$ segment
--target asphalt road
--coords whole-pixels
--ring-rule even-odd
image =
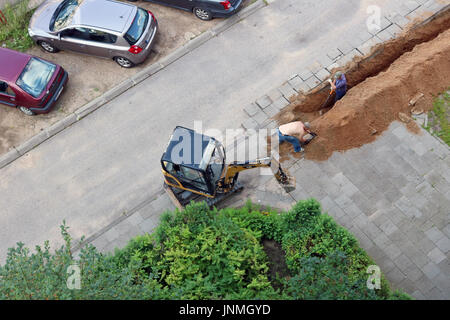
[[[237,128],[245,118],[243,107],[279,85],[313,61],[320,54],[325,54],[339,45],[341,39],[351,37],[352,32],[365,26],[366,10],[371,3],[366,0],[276,0],[184,57],[125,93],[87,117],[44,143],[0,171],[0,259],[4,259],[8,248],[20,240],[31,247],[48,239],[55,244],[60,244],[59,225],[65,219],[74,238],[91,235],[160,189],[162,182],[159,160],[165,148],[170,134],[176,125],[192,127],[195,120],[203,122],[203,128]],[[378,6],[395,0],[377,1]]]

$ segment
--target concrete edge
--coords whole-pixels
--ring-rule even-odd
[[[86,238],[82,237],[72,242],[76,243],[71,247],[72,252],[76,252],[82,248],[86,245],[94,241],[112,228],[120,223],[137,212],[141,209],[149,205],[159,197],[165,194],[165,190],[161,187],[155,192],[146,199],[135,206],[129,211],[127,213],[120,216],[104,227],[90,236]]]
[[[262,0],[258,0],[231,17],[218,24],[213,28],[192,39],[185,44],[158,61],[145,68],[131,77],[125,80],[93,100],[84,105],[49,127],[18,146],[14,146],[12,150],[0,156],[0,169],[8,165],[23,155],[73,124],[79,121],[88,115],[125,92],[132,87],[137,85],[151,76],[162,70],[182,57],[189,53],[216,36],[255,12],[267,4]]]

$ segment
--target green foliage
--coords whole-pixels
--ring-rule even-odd
[[[359,246],[357,241],[348,231],[336,224],[332,218],[321,213],[320,205],[316,200],[299,201],[289,212],[279,213],[269,209],[263,209],[250,203],[239,209],[210,210],[205,204],[192,204],[182,211],[167,212],[162,215],[160,224],[153,234],[142,235],[131,240],[126,247],[108,255],[101,254],[92,246],[84,247],[76,260],[70,252],[71,241],[66,227],[62,225],[62,233],[66,244],[51,254],[47,242],[43,248],[36,247],[36,253],[32,254],[21,244],[10,250],[6,264],[0,268],[0,299],[229,299],[409,299],[404,293],[391,291],[383,276],[381,290],[368,290],[366,283],[368,276],[366,270],[373,262]],[[285,252],[285,260],[290,273],[290,277],[269,280],[269,260],[261,244],[263,239],[270,239],[280,243]],[[82,290],[69,290],[66,285],[67,267],[75,263],[81,268]]]
[[[20,51],[24,51],[33,46],[33,41],[28,34],[28,28],[29,22],[34,10],[28,10],[28,6],[29,0],[23,0],[13,6],[7,3],[2,11],[7,21],[6,25],[0,23],[0,44],[4,45],[8,48]]]
[[[254,232],[241,228],[225,215],[213,210],[209,210],[205,204],[195,204],[188,207],[182,212],[177,212],[165,216],[156,234],[138,237],[134,240],[120,253],[115,254],[123,262],[123,256],[131,256],[142,264],[146,271],[155,276],[159,283],[175,292],[173,298],[190,299],[236,299],[241,298],[252,299],[264,295],[275,299],[276,295],[267,278],[267,259],[260,243]]]
[[[55,299],[148,299],[159,295],[157,283],[147,277],[144,279],[138,278],[140,266],[136,264],[130,264],[125,267],[118,267],[110,257],[101,254],[92,246],[88,246],[82,249],[78,259],[74,259],[70,250],[72,240],[67,232],[67,228],[64,224],[61,229],[65,244],[53,252],[50,251],[49,243],[45,242],[43,247],[37,246],[32,254],[29,249],[24,247],[23,243],[18,243],[17,247],[9,249],[6,264],[0,267],[0,300],[11,299],[38,299],[42,300]],[[79,265],[81,272],[81,290],[69,289],[66,284],[69,276],[67,270],[70,265]]]
[[[450,90],[435,98],[433,104],[433,109],[429,112],[428,123],[427,127],[425,129],[429,131],[432,127],[435,131],[434,134],[441,138],[446,144],[450,146],[450,127],[449,123],[450,113]]]
[[[327,258],[321,258],[313,256],[299,258],[298,274],[291,278],[288,282],[287,293],[295,299],[335,299],[344,300],[379,299],[375,293],[374,290],[368,290],[366,286],[366,282],[364,278],[354,280],[351,274],[352,268],[351,262],[343,252],[335,251],[327,256]]]

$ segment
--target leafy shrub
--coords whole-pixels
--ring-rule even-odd
[[[4,45],[9,48],[20,51],[24,51],[33,46],[33,41],[28,34],[28,28],[29,22],[34,10],[28,10],[28,6],[29,0],[21,0],[20,2],[14,5],[6,4],[2,11],[7,21],[6,25],[0,24],[0,45]]]
[[[131,240],[126,247],[107,255],[99,253],[93,246],[87,246],[82,249],[78,259],[74,259],[70,251],[71,242],[65,226],[61,227],[65,245],[51,254],[47,243],[32,254],[21,244],[10,250],[6,264],[0,268],[0,299],[231,299],[408,299],[409,295],[399,292],[392,292],[383,275],[380,290],[368,290],[366,283],[368,276],[366,269],[374,263],[359,246],[357,241],[347,230],[336,224],[330,216],[321,213],[320,205],[316,200],[299,201],[290,211],[281,214],[269,209],[264,210],[250,203],[239,209],[210,210],[205,204],[192,204],[182,211],[167,212],[162,215],[160,224],[153,234],[141,235]],[[274,240],[281,245],[286,254],[285,259],[291,277],[273,279],[273,286],[269,279],[269,261],[261,243],[265,239]],[[68,290],[66,286],[67,266],[78,263],[82,271],[82,290]]]

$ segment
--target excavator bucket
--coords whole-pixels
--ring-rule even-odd
[[[273,157],[272,156],[271,163],[271,168],[274,173],[274,175],[277,180],[284,189],[288,193],[294,190],[296,185],[296,180],[294,176],[290,175],[290,174],[287,169],[283,169],[278,161]]]

